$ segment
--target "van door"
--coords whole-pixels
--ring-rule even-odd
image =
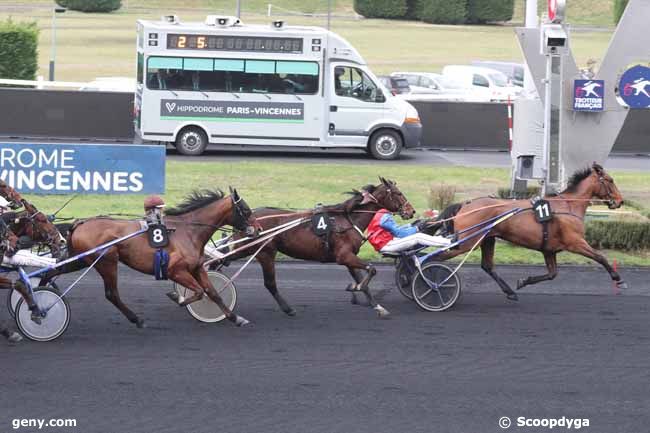
[[[384,117],[386,98],[381,89],[361,68],[355,66],[342,64],[331,64],[330,74],[332,78],[328,84],[329,102],[329,111],[328,140],[333,145],[363,147],[367,145],[369,131],[371,127]]]

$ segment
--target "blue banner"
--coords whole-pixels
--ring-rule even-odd
[[[603,80],[587,80],[582,79],[574,81],[574,104],[573,109],[576,111],[603,111],[604,107],[604,98],[605,84]]]
[[[636,65],[626,70],[622,75],[619,84],[619,95],[630,108],[637,109],[641,108],[644,109],[650,108],[650,68],[642,65]]]
[[[52,144],[0,143],[0,178],[21,192],[44,194],[69,194],[76,193],[99,194],[138,194],[163,193],[165,188],[165,146],[94,144]]]

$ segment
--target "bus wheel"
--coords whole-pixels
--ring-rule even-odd
[[[197,156],[202,154],[207,146],[208,142],[208,138],[203,130],[197,127],[186,127],[179,132],[176,139],[176,147],[179,153],[184,155]]]
[[[395,131],[388,129],[383,129],[376,131],[371,137],[368,146],[369,152],[375,159],[386,160],[393,160],[399,157],[403,145],[401,136]]]

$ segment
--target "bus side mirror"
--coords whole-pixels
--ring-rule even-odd
[[[386,102],[386,97],[382,94],[381,93],[377,95],[375,99],[375,102],[380,103]]]

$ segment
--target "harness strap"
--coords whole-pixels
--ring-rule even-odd
[[[542,227],[542,233],[543,237],[542,242],[542,251],[546,251],[547,249],[549,237],[548,222],[549,221],[546,221],[541,223]]]

